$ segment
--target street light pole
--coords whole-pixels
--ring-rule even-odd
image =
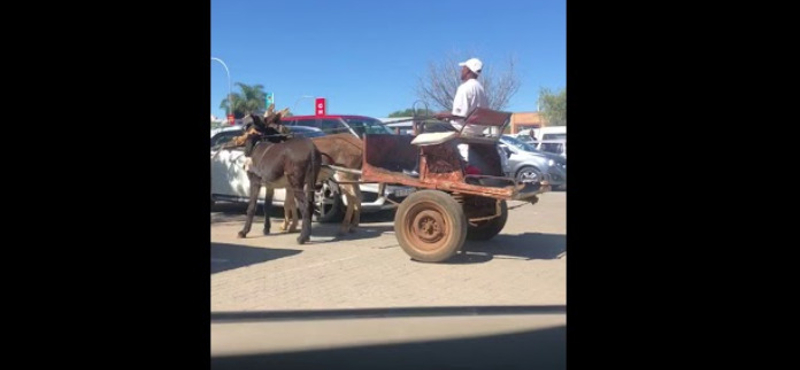
[[[229,107],[230,113],[232,116],[233,112],[232,93],[232,88],[230,75],[229,70],[227,66],[221,59],[213,57],[211,57],[211,60],[219,62],[224,68],[226,72],[227,78],[228,76],[229,94],[228,93]]]
[[[300,100],[308,98],[313,99],[314,99],[314,96],[306,95],[304,95],[297,99],[292,108],[292,111],[295,111],[296,106],[299,102]]]

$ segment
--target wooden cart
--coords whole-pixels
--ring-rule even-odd
[[[371,183],[399,184],[417,189],[399,204],[394,222],[396,236],[402,249],[415,260],[427,262],[441,262],[450,258],[460,250],[466,240],[490,240],[502,230],[508,217],[507,200],[522,200],[534,203],[538,200],[537,195],[550,190],[547,178],[522,183],[513,178],[505,176],[497,143],[503,131],[510,122],[511,113],[478,108],[467,118],[462,131],[425,133],[419,125],[415,125],[415,136],[381,134],[365,135],[363,165],[360,171],[338,168],[332,169],[360,174],[360,182]],[[473,125],[484,126],[487,134],[479,137],[463,135],[464,129]],[[469,165],[463,161],[458,148],[459,143],[469,145]]]

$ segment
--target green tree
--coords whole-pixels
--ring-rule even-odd
[[[388,118],[401,117],[413,117],[414,115],[414,110],[413,108],[409,108],[401,111],[397,111],[393,112],[388,115]],[[425,109],[418,109],[416,114],[423,116],[430,116],[434,114],[434,113]]]
[[[541,88],[539,96],[539,109],[547,125],[552,126],[566,126],[567,122],[567,97],[566,88],[562,89],[556,93],[547,88]]]
[[[253,113],[257,111],[266,109],[266,93],[264,90],[264,86],[260,84],[252,85],[248,85],[237,81],[236,85],[241,91],[241,93],[233,93],[231,98],[233,106],[233,113],[235,118],[239,119],[244,117],[245,115]],[[229,100],[227,96],[220,104],[220,108],[225,109],[228,114],[231,110],[229,106]]]

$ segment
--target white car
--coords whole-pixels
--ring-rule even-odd
[[[211,143],[211,198],[212,206],[216,201],[238,202],[247,203],[249,199],[249,180],[243,166],[245,158],[243,148],[227,149],[219,150],[220,145],[234,138],[243,134],[243,126],[231,126],[212,130]],[[372,184],[362,184],[362,213],[393,209],[397,206],[390,201],[399,203],[415,189],[409,187]],[[318,188],[315,194],[315,220],[319,222],[337,222],[341,220],[347,204],[345,199],[334,182],[328,181]],[[294,133],[309,137],[321,136],[326,134],[320,128],[306,126],[286,126]],[[282,207],[285,199],[285,189],[275,189],[272,204],[276,206]],[[258,200],[258,204],[263,204],[266,197],[266,188],[262,187]]]

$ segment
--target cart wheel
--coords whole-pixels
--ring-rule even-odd
[[[467,222],[461,205],[447,193],[435,190],[420,190],[409,195],[399,206],[395,216],[394,229],[398,242],[405,252],[414,259],[423,262],[440,262],[449,259],[461,248],[465,240],[467,232]]]
[[[468,225],[467,236],[465,237],[469,240],[483,241],[488,240],[500,233],[506,223],[508,216],[508,208],[505,200],[502,200],[500,204],[501,210],[501,214],[499,217],[489,220],[477,222],[477,226]]]

